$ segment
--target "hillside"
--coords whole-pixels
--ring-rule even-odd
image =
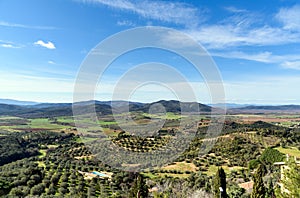
[[[256,106],[253,105],[249,106],[236,108],[232,108],[228,109],[228,113],[233,114],[241,114],[239,113],[245,114],[249,113],[251,114],[255,114],[274,113],[283,113],[292,114],[299,113],[300,111],[300,105],[286,105],[268,106]]]
[[[97,113],[103,115],[108,115],[112,113],[112,109],[114,109],[114,112],[120,113],[125,112],[128,107],[128,102],[130,111],[134,111],[149,112],[150,107],[154,112],[164,112],[160,105],[164,107],[166,112],[179,113],[181,112],[181,107],[183,112],[198,112],[198,111],[207,113],[211,111],[212,107],[199,103],[173,101],[175,100],[168,101],[162,100],[157,102],[149,103],[144,103],[121,101],[87,101],[75,103],[74,107],[78,107],[79,109],[78,113],[85,114],[93,111],[94,106]],[[13,116],[17,116],[31,118],[46,117],[69,116],[73,115],[72,108],[72,103],[39,103],[41,104],[23,106],[17,105],[4,104],[0,104],[0,115]]]

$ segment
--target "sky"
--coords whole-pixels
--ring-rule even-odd
[[[133,28],[148,26],[155,26],[171,28],[186,34],[202,46],[212,57],[220,73],[225,92],[225,100],[220,102],[248,104],[300,104],[300,94],[299,90],[300,78],[300,2],[296,0],[252,0],[246,1],[228,0],[224,1],[218,0],[172,1],[158,0],[45,0],[0,0],[0,98],[46,102],[72,102],[75,82],[83,62],[92,50],[102,41],[120,32]],[[195,71],[192,65],[177,54],[158,49],[146,48],[132,51],[117,58],[102,75],[99,80],[94,100],[111,100],[116,83],[133,68],[144,63],[157,62],[173,67],[182,74],[192,87],[198,102],[211,103],[211,97],[203,77]],[[176,99],[176,90],[172,92],[168,83],[163,86],[151,83],[140,87],[132,92],[130,98],[116,98],[136,101],[147,102],[163,99]],[[169,70],[161,71],[158,66],[148,66],[139,74],[148,78],[161,76],[170,77]],[[123,87],[135,81],[139,77],[132,74],[130,78],[126,78]],[[170,35],[163,35],[168,40],[175,38]],[[178,89],[183,89],[178,78]],[[115,48],[121,47],[116,44]]]

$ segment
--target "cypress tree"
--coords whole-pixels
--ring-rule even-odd
[[[264,198],[266,193],[265,187],[263,182],[264,168],[262,164],[260,164],[257,169],[254,175],[253,179],[254,181],[253,190],[251,194],[251,198]]]
[[[130,190],[130,192],[129,197],[132,198],[144,198],[148,197],[148,186],[146,184],[142,175],[138,174]]]
[[[221,167],[220,169],[219,167],[214,178],[213,183],[213,187],[214,197],[217,198],[221,198],[219,197],[225,198],[227,197],[226,188],[226,174],[223,168]],[[220,187],[222,188],[222,192],[220,192]]]
[[[268,187],[266,191],[266,198],[274,198],[275,197],[274,186],[272,180],[270,180],[268,184]]]

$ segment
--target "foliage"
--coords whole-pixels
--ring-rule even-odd
[[[147,198],[148,196],[148,186],[146,184],[144,179],[142,175],[138,174],[137,173],[136,179],[135,179],[133,184],[130,190],[129,198],[134,198],[138,197],[139,198]]]
[[[276,197],[281,198],[299,198],[300,196],[300,187],[299,189],[300,183],[300,168],[295,162],[292,158],[288,163],[283,173],[284,176],[282,180],[281,179],[282,187],[284,189],[278,189],[276,192]]]
[[[241,188],[236,184],[232,185],[231,185],[228,190],[227,193],[228,193],[228,197],[231,198],[239,198],[243,196],[245,192],[245,189],[243,188]]]
[[[213,180],[213,188],[214,196],[215,198],[219,198],[221,194],[221,196],[222,198],[226,198],[227,197],[226,188],[226,175],[224,170],[222,167],[218,169],[215,176]],[[220,192],[220,188],[222,188],[222,192]]]
[[[216,153],[216,155],[229,159],[231,165],[232,164],[233,165],[246,167],[249,160],[254,159],[259,155],[259,146],[251,143],[249,140],[241,136],[233,136],[233,138],[231,139],[224,139],[226,138],[221,139],[217,142],[212,150],[212,152]]]
[[[284,155],[277,150],[269,147],[270,148],[265,149],[259,159],[259,160],[265,164],[269,164],[270,165],[276,162],[279,162],[284,160]]]
[[[249,170],[256,169],[260,163],[260,161],[256,159],[252,159],[254,160],[250,160],[248,164],[248,168],[251,169]]]
[[[251,198],[264,198],[265,196],[265,192],[266,192],[263,180],[264,170],[264,168],[262,164],[260,164],[255,172],[254,176],[253,177],[254,182],[252,194],[251,192]]]

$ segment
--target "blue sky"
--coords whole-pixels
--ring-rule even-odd
[[[47,102],[71,102],[74,83],[81,64],[88,52],[104,39],[123,30],[147,25],[169,27],[183,32],[189,35],[203,46],[211,54],[221,73],[226,95],[226,102],[240,103],[271,104],[300,104],[300,93],[298,89],[300,82],[300,4],[297,0],[279,0],[275,1],[265,0],[238,1],[234,0],[221,1],[214,0],[208,1],[200,0],[196,1],[118,0],[53,0],[49,1],[31,0],[24,1],[18,0],[0,0],[0,98],[6,98]],[[154,61],[172,65],[187,76],[194,88],[200,92],[198,98],[199,102],[209,103],[209,96],[205,96],[205,87],[201,78],[194,73],[189,64],[170,53],[145,49],[115,61],[107,72],[95,99],[104,100],[110,100],[113,84],[128,69],[137,64]],[[162,88],[147,86],[135,93],[131,100],[137,100],[145,102],[160,99],[174,99],[172,95]]]

